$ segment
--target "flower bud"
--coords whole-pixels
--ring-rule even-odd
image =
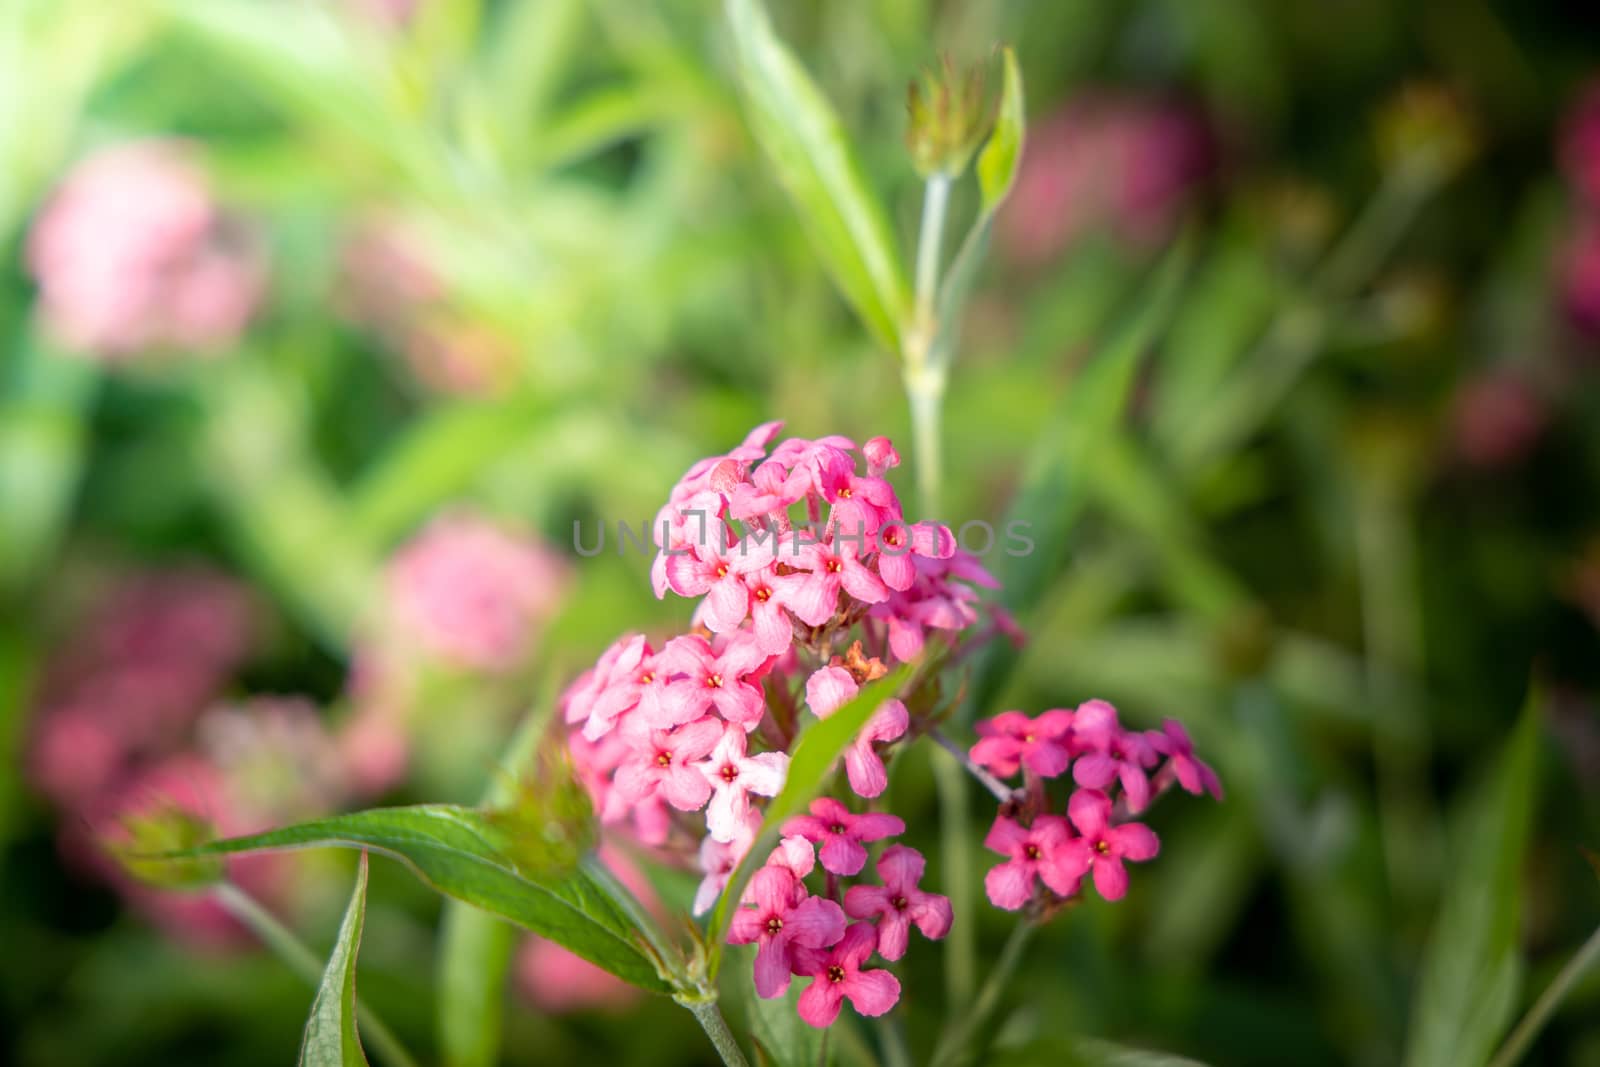
[[[123,817],[102,843],[129,876],[145,884],[164,889],[200,889],[219,883],[225,876],[224,860],[219,856],[173,857],[172,853],[191,849],[214,839],[218,835],[209,821],[181,807],[174,801],[164,799],[141,810]]]
[[[964,172],[973,154],[989,132],[993,116],[986,100],[984,67],[980,64],[958,72],[947,54],[937,70],[925,70],[919,81],[913,79],[908,88],[908,123],[906,141],[915,169],[925,178],[940,174],[953,177]]]

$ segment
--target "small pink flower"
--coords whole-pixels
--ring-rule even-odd
[[[871,813],[854,815],[839,801],[830,797],[820,797],[811,803],[810,814],[794,816],[785,823],[782,831],[787,835],[798,835],[811,842],[820,844],[819,857],[824,869],[840,875],[854,875],[864,867],[867,855],[864,843],[905,833],[905,824],[900,818],[886,814]]]
[[[1074,735],[1084,750],[1073,767],[1074,779],[1078,785],[1093,789],[1105,789],[1114,781],[1120,780],[1130,811],[1138,813],[1149,804],[1150,790],[1146,769],[1157,763],[1158,755],[1143,734],[1123,730],[1118,723],[1116,710],[1105,701],[1091,700],[1079,707],[1074,718]]]
[[[1112,803],[1106,795],[1098,790],[1085,789],[1074,792],[1068,803],[1069,817],[1081,836],[1070,842],[1068,849],[1077,856],[1076,862],[1093,871],[1094,885],[1104,899],[1114,901],[1123,898],[1127,887],[1127,876],[1122,860],[1141,861],[1152,859],[1159,850],[1158,837],[1146,826],[1137,822],[1113,826],[1110,822]]]
[[[1175,720],[1165,719],[1161,731],[1151,731],[1148,735],[1152,746],[1156,751],[1168,757],[1168,763],[1162,774],[1171,772],[1185,791],[1198,796],[1203,792],[1208,792],[1218,801],[1223,801],[1223,788],[1219,777],[1211,767],[1195,757],[1193,744],[1185,728]]]
[[[879,436],[867,440],[861,448],[869,466],[869,476],[880,477],[889,469],[899,466],[901,458],[888,437]]]
[[[810,896],[792,872],[783,867],[765,866],[755,872],[746,895],[747,905],[742,905],[733,918],[728,939],[731,944],[758,943],[758,949],[754,967],[754,979],[758,995],[764,998],[780,997],[789,987],[795,948],[821,949],[838,941],[845,931],[845,916],[839,905],[823,898]]]
[[[997,818],[984,842],[986,848],[1012,858],[988,871],[985,880],[986,892],[993,905],[1006,910],[1018,910],[1027,902],[1033,891],[1033,880],[1036,875],[1053,891],[1064,898],[1074,895],[1087,868],[1083,858],[1071,848],[1072,832],[1067,820],[1059,816],[1046,815],[1035,818],[1031,826],[1024,827],[1014,820],[1003,816]]]
[[[783,836],[768,858],[767,865],[785,867],[802,879],[812,872],[816,864],[815,845],[798,835]]]
[[[828,718],[839,708],[854,698],[860,689],[850,672],[843,667],[825,666],[809,675],[806,685],[806,701],[812,712],[819,718]]]
[[[1052,778],[1066,770],[1071,760],[1071,742],[1073,730],[1073,713],[1062,709],[1052,709],[1033,719],[1017,711],[1009,711],[976,723],[975,731],[981,738],[972,748],[970,754],[974,762],[989,769],[1002,778],[1014,776],[1022,765],[1041,777]]]
[[[699,635],[685,635],[669,641],[658,657],[661,668],[681,677],[668,686],[662,697],[662,713],[671,720],[684,721],[713,709],[727,721],[748,728],[759,722],[765,713],[765,701],[760,687],[747,681],[747,676],[756,675],[768,659],[748,633],[739,633],[729,637],[720,652]]]
[[[889,589],[902,592],[913,587],[917,572],[914,557],[937,559],[949,559],[956,551],[956,541],[950,530],[942,525],[923,523],[908,525],[895,519],[883,524],[877,531],[876,538],[878,553],[876,562],[878,574]]]
[[[710,910],[721,894],[729,878],[755,841],[762,820],[760,814],[752,809],[748,811],[729,842],[719,841],[709,834],[702,840],[699,852],[700,868],[704,877],[697,888],[691,911],[698,916]]]
[[[885,960],[894,961],[903,957],[908,945],[910,926],[914,923],[925,936],[933,940],[943,939],[952,925],[953,914],[949,898],[921,890],[918,885],[925,869],[925,861],[920,853],[906,846],[894,845],[885,850],[875,865],[883,886],[853,886],[846,891],[843,907],[848,916],[859,919],[877,918],[877,951]]]
[[[803,622],[813,626],[823,625],[838,611],[838,595],[841,589],[864,603],[873,604],[888,599],[889,591],[880,578],[856,558],[861,550],[853,540],[841,539],[835,547],[819,543],[804,544],[795,556],[794,566],[804,573],[794,588],[788,606]]]
[[[668,586],[683,597],[706,597],[703,618],[708,628],[717,634],[735,631],[746,619],[750,604],[749,591],[737,566],[748,557],[741,554],[741,545],[724,543],[726,538],[715,536],[721,531],[714,528],[708,544],[692,544],[682,552],[668,557],[666,567]]]
[[[659,792],[664,800],[679,810],[692,811],[704,806],[711,795],[711,784],[697,763],[710,753],[724,733],[724,723],[710,716],[669,731],[650,730],[642,736],[627,739],[632,753],[616,770],[615,789],[609,799],[622,804],[631,804]]]
[[[844,752],[844,758],[848,780],[853,791],[865,799],[880,796],[888,786],[887,771],[881,758],[873,747],[875,742],[891,742],[905,735],[909,727],[909,716],[904,704],[898,699],[883,702]]]
[[[638,704],[642,687],[654,683],[652,656],[648,643],[642,634],[625,634],[604,651],[594,667],[572,682],[561,698],[568,724],[583,723],[583,736],[590,741],[596,741],[610,732],[618,718]]]
[[[836,946],[826,953],[808,953],[803,961],[804,973],[814,978],[811,984],[801,995],[797,1007],[801,1018],[814,1027],[825,1028],[836,1020],[843,1001],[847,999],[859,1014],[870,1017],[883,1015],[897,1003],[900,995],[900,985],[897,979],[885,969],[861,970],[876,948],[877,931],[868,923],[855,923],[846,930]]]
[[[748,737],[741,727],[728,726],[707,762],[700,766],[714,791],[707,809],[707,825],[712,837],[724,841],[731,841],[751,811],[750,793],[773,797],[782,789],[787,773],[789,758],[785,753],[772,752],[747,755]]]

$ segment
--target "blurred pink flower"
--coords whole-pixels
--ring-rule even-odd
[[[1600,81],[1593,81],[1581,90],[1565,117],[1560,142],[1560,159],[1569,182],[1590,207],[1600,208]]]
[[[1579,332],[1590,338],[1600,337],[1600,209],[1594,214],[1577,220],[1570,240],[1562,251],[1558,267],[1562,304],[1569,320]]]
[[[1160,241],[1170,230],[1188,193],[1214,168],[1214,142],[1202,118],[1184,106],[1112,93],[1089,93],[1029,130],[1016,185],[998,220],[999,249],[1014,262],[1031,267],[1047,263],[1088,230],[1105,226],[1127,241],[1146,245]]]
[[[391,29],[403,27],[410,22],[415,15],[422,0],[347,0],[358,16],[378,25]]]
[[[36,709],[28,761],[32,784],[57,804],[73,811],[110,786],[122,770],[144,754],[169,752],[246,656],[252,634],[251,607],[245,590],[221,575],[199,568],[175,568],[122,575],[101,595],[71,635],[47,661]]]
[[[71,351],[117,361],[157,347],[204,352],[226,348],[238,337],[259,302],[266,278],[256,242],[220,211],[191,149],[179,141],[130,142],[107,148],[78,163],[42,208],[28,240],[27,261],[39,285],[42,313],[49,327]]]
[[[460,512],[435,519],[418,537],[400,550],[390,564],[387,582],[387,614],[403,642],[458,666],[493,673],[508,673],[524,661],[540,628],[555,613],[566,591],[570,575],[563,561],[533,537],[512,532],[484,518]]]
[[[1454,443],[1458,452],[1471,465],[1484,468],[1505,467],[1526,456],[1545,427],[1546,407],[1542,400],[1524,380],[1513,373],[1501,371],[1483,374],[1466,381],[1458,389],[1453,408]]]

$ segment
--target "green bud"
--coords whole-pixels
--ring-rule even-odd
[[[908,87],[908,122],[906,141],[915,168],[924,179],[940,173],[954,178],[964,172],[973,155],[988,134],[993,121],[985,86],[985,64],[976,64],[958,73],[948,55],[943,55],[937,70],[924,70],[920,79],[911,81]]]
[[[170,802],[163,802],[147,810],[123,818],[119,824],[120,832],[104,840],[104,846],[130,876],[143,883],[163,889],[188,890],[205,888],[220,883],[226,877],[223,857],[172,855],[191,851],[215,839],[215,828],[205,819]]]

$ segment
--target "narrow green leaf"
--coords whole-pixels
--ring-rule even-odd
[[[1455,864],[1437,920],[1424,955],[1405,1060],[1408,1067],[1475,1067],[1486,1062],[1507,1025],[1515,1005],[1522,967],[1517,951],[1517,936],[1522,908],[1521,870],[1531,819],[1536,779],[1539,696],[1531,694],[1493,776],[1468,799],[1454,840]]]
[[[17,344],[15,359],[0,397],[0,525],[0,594],[21,589],[32,582],[49,556],[62,529],[79,481],[85,450],[86,413],[95,395],[99,377],[91,361],[63,355],[34,337]]]
[[[986,220],[992,217],[1012,188],[1022,153],[1026,126],[1023,80],[1014,50],[1009,46],[1003,49],[1003,83],[1001,101],[993,132],[978,157],[976,168],[980,188],[982,217]]]
[[[1124,419],[1142,356],[1158,338],[1177,308],[1192,258],[1192,243],[1184,238],[1167,254],[1147,288],[1139,294],[1137,306],[1101,350],[1070,384],[1058,416],[1048,425],[1007,514],[1007,523],[1024,523],[1034,546],[1026,555],[998,557],[995,571],[1002,584],[1001,596],[1008,610],[1022,616],[1036,605],[1065,558],[1067,543],[1086,502],[1087,469],[1095,460],[1097,448]],[[1017,653],[1007,642],[994,642],[977,656],[965,711],[984,707],[995,695]]]
[[[563,826],[546,826],[542,839],[525,815],[508,824],[491,812],[450,805],[376,809],[325,818],[262,833],[221,840],[173,855],[201,855],[332,846],[372,849],[402,861],[429,887],[539,934],[630,983],[652,992],[667,993],[673,987],[664,975],[665,965],[631,917],[584,865],[541,864],[538,850],[547,845],[559,853],[568,832]]]
[[[885,213],[866,182],[839,117],[797,59],[777,37],[760,0],[727,0],[726,5],[752,131],[771,161],[779,179],[800,209],[801,219],[840,290],[870,330],[890,351],[900,352],[900,328],[911,306],[910,290]]]
[[[845,749],[858,734],[877,707],[900,691],[914,671],[914,665],[907,664],[885,677],[862,688],[858,695],[827,718],[810,723],[802,732],[792,754],[785,787],[767,806],[756,842],[732,874],[712,914],[707,931],[708,954],[711,962],[709,973],[713,980],[717,973],[723,939],[746,882],[768,853],[783,821],[805,809],[822,788]]]
[[[933,361],[937,366],[947,363],[955,351],[963,310],[976,279],[978,268],[986,254],[995,215],[1013,186],[1025,139],[1025,106],[1022,76],[1013,50],[1007,46],[1003,53],[1003,84],[1001,102],[994,129],[977,159],[976,169],[980,193],[980,211],[949,268],[939,293],[939,334],[935,341]]]
[[[356,884],[334,946],[313,1001],[303,1036],[299,1059],[300,1067],[366,1067],[367,1061],[361,1047],[357,1031],[355,993],[357,956],[364,923],[368,877],[368,856],[363,850],[359,861]]]

